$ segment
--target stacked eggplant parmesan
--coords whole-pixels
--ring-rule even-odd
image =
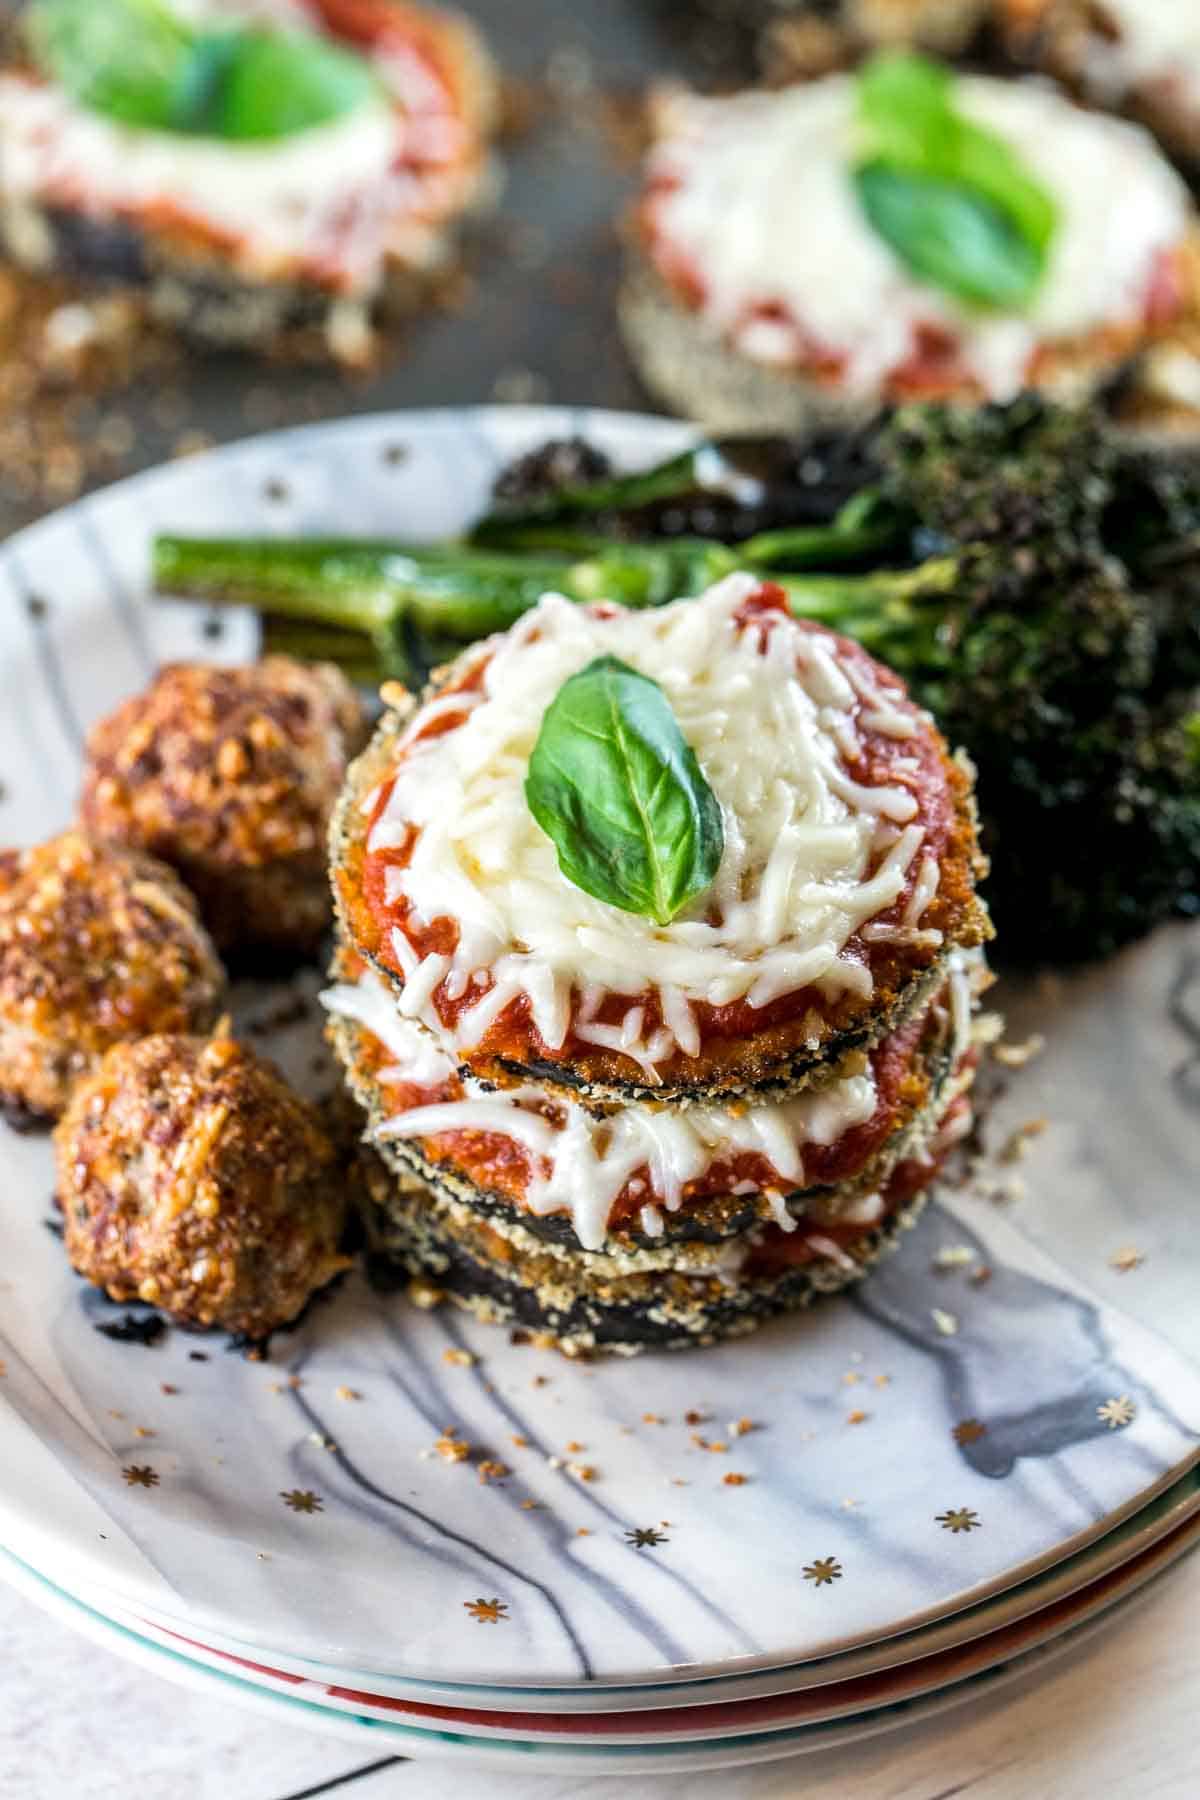
[[[548,596],[509,631],[466,650],[414,711],[390,713],[350,776],[332,832],[333,876],[341,936],[328,1004],[331,1036],[377,1153],[368,1230],[377,1260],[433,1284],[481,1316],[545,1334],[569,1353],[711,1343],[855,1280],[917,1213],[930,1180],[968,1124],[976,999],[987,983],[971,775],[895,677],[855,644],[790,614],[779,588],[736,574],[700,596],[645,612]],[[554,842],[535,816],[530,758],[544,757],[546,724],[572,681],[601,671],[654,688],[677,722],[681,752],[646,789],[647,808],[686,763],[719,807],[720,848],[710,881],[671,916],[601,899],[570,878],[572,818],[611,804],[599,781],[566,810]]]
[[[489,60],[473,29],[453,15],[387,0],[104,0],[32,0],[0,84],[0,240],[8,257],[22,267],[120,283],[142,293],[152,316],[207,344],[274,350],[302,342],[339,361],[356,362],[370,354],[372,318],[423,298],[451,250],[454,226],[485,185],[495,88]]]

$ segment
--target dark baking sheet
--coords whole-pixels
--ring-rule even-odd
[[[675,73],[696,79],[714,73],[712,47],[686,5],[649,0],[474,0],[458,8],[476,19],[515,90],[522,127],[500,147],[506,180],[494,211],[474,232],[468,274],[453,310],[435,311],[407,327],[402,340],[373,375],[350,379],[312,368],[273,368],[248,359],[193,358],[163,380],[137,382],[123,394],[104,396],[98,421],[115,414],[133,426],[134,448],[105,478],[159,462],[195,433],[219,443],[271,427],[361,411],[488,401],[557,401],[633,408],[647,403],[624,357],[615,328],[613,302],[620,257],[615,225],[634,177],[636,99],[648,79]],[[45,503],[0,493],[0,535],[45,510]],[[0,11],[12,12],[12,0],[0,0]]]

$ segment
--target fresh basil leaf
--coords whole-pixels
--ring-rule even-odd
[[[856,169],[854,179],[860,202],[874,230],[917,276],[973,305],[1017,309],[1031,301],[1043,273],[1042,256],[990,200],[968,188],[897,168],[875,160]]]
[[[361,55],[314,35],[280,31],[241,33],[213,111],[212,128],[217,136],[236,142],[286,137],[347,115],[381,90],[371,65]]]
[[[35,0],[27,15],[29,42],[37,65],[82,105],[133,127],[215,137],[232,142],[277,140],[342,117],[381,90],[376,75],[365,57],[315,34],[223,26],[192,30],[176,16],[167,0]]]
[[[713,882],[723,853],[724,833],[720,807],[659,685],[613,657],[600,657],[567,681],[547,709],[529,765],[525,791],[531,813],[556,846],[560,870],[577,886],[604,902],[665,925]]]
[[[869,148],[855,173],[859,195],[871,223],[908,267],[940,287],[982,306],[1018,306],[1029,303],[1045,270],[1059,215],[1055,201],[1002,136],[962,115],[955,106],[955,82],[948,71],[923,56],[895,53],[874,58],[858,76],[860,115]],[[876,170],[889,169],[897,179],[886,185]],[[962,231],[962,255],[957,255],[955,233]],[[1012,244],[1001,248],[1006,228]]]
[[[128,125],[149,128],[169,128],[187,87],[194,37],[162,0],[35,0],[23,17],[31,53],[38,66],[79,103]]]

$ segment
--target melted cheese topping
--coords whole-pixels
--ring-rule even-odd
[[[96,215],[153,216],[157,208],[231,241],[237,263],[261,276],[298,267],[339,275],[347,284],[360,285],[377,275],[384,247],[389,176],[398,151],[402,126],[386,98],[370,101],[343,118],[277,141],[242,143],[127,127],[77,105],[62,90],[15,75],[0,76],[0,165],[6,202],[54,203]]]
[[[832,356],[844,365],[840,380],[849,391],[872,396],[912,360],[922,327],[936,327],[956,342],[962,364],[991,398],[1010,398],[1023,384],[1032,354],[1042,340],[1073,339],[1104,326],[1141,324],[1158,259],[1182,238],[1188,219],[1187,191],[1144,133],[1131,125],[1085,112],[1039,84],[963,78],[956,88],[963,113],[1006,138],[1058,203],[1060,218],[1048,270],[1032,305],[1023,315],[976,313],[911,274],[867,223],[849,177],[860,141],[854,80],[839,75],[804,86],[707,100],[682,91],[663,100],[661,138],[649,162],[652,249],[668,277],[681,271],[699,280],[702,318],[744,354],[764,363],[793,366]]]
[[[427,1138],[454,1132],[486,1133],[508,1138],[527,1151],[532,1174],[524,1197],[527,1208],[537,1215],[568,1212],[582,1248],[596,1252],[603,1246],[613,1205],[629,1183],[643,1171],[654,1198],[641,1208],[642,1229],[654,1237],[664,1228],[656,1205],[678,1211],[686,1185],[698,1179],[715,1163],[742,1151],[762,1156],[792,1190],[805,1185],[803,1155],[806,1145],[828,1145],[874,1116],[878,1093],[870,1069],[781,1103],[735,1109],[704,1105],[666,1111],[632,1104],[601,1120],[573,1102],[555,1100],[551,1107],[535,1087],[494,1093],[467,1077],[462,1083],[467,1097],[414,1106],[389,1118],[377,1131],[380,1138]],[[421,1027],[397,1015],[394,999],[377,977],[368,973],[355,983],[337,984],[321,997],[330,1013],[354,1020],[373,1034],[396,1060],[378,1079],[434,1089],[458,1082],[456,1064]],[[771,1211],[786,1230],[793,1222],[777,1192]]]
[[[397,848],[417,832],[408,865],[387,871],[386,901],[408,904],[410,927],[450,918],[459,928],[454,951],[420,956],[398,926],[391,939],[406,980],[400,1008],[445,1035],[432,998],[444,982],[448,998],[481,991],[458,1015],[451,1038],[460,1051],[475,1046],[513,1000],[524,995],[543,1043],[559,1050],[572,1024],[579,1038],[623,1052],[639,1062],[649,1080],[676,1049],[698,1055],[701,1041],[690,1003],[765,1005],[811,985],[827,998],[872,994],[871,970],[848,946],[855,932],[900,899],[924,838],[917,799],[904,784],[864,785],[851,775],[844,746],[870,718],[876,733],[907,741],[920,715],[898,705],[903,690],[874,678],[822,631],[802,629],[782,611],[755,612],[747,626],[738,611],[761,584],[748,576],[732,576],[699,598],[644,612],[586,609],[549,595],[508,634],[485,647],[480,689],[446,696],[417,713],[400,743],[394,787],[368,838],[369,854]],[[566,679],[602,654],[613,654],[660,683],[722,809],[726,845],[714,885],[666,927],[591,898],[562,876],[554,846],[533,819],[524,796],[525,776],[544,713]],[[619,1026],[597,1021],[601,1001],[612,992],[632,1000]],[[924,869],[915,879],[913,926],[936,885]],[[420,735],[442,713],[465,714],[460,723],[429,738]],[[649,1035],[643,999],[658,994],[663,1023]]]

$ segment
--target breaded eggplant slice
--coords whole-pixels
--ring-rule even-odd
[[[331,847],[335,900],[345,939],[476,1078],[504,1087],[533,1082],[583,1098],[590,1106],[780,1097],[823,1079],[894,1031],[942,986],[952,951],[983,943],[991,928],[973,887],[985,868],[978,851],[970,766],[951,754],[930,718],[910,701],[898,679],[850,641],[788,614],[781,590],[737,575],[697,598],[638,614],[547,599],[511,632],[465,652],[413,716],[386,715],[366,753],[353,767],[334,816]],[[750,1003],[747,997],[768,957],[798,967],[814,912],[792,907],[769,925],[774,936],[753,954],[722,949],[743,900],[765,878],[772,851],[751,843],[760,821],[736,817],[737,793],[717,796],[733,815],[714,892],[731,895],[650,934],[645,922],[579,893],[549,861],[545,840],[529,814],[512,825],[524,857],[538,859],[538,899],[524,904],[519,935],[513,922],[508,967],[536,963],[539,917],[549,908],[568,908],[574,937],[560,932],[550,950],[567,1020],[556,1043],[541,1034],[534,1003],[516,997],[480,1032],[465,1010],[492,992],[488,967],[454,968],[460,921],[426,912],[420,928],[394,896],[420,849],[420,836],[389,813],[399,775],[410,785],[459,755],[457,733],[476,710],[505,731],[526,644],[558,630],[571,635],[577,668],[614,642],[622,656],[647,633],[644,674],[690,632],[695,608],[707,608],[714,664],[731,680],[751,682],[736,728],[757,738],[746,754],[762,756],[804,835],[811,755],[836,765],[831,781],[853,776],[840,826],[874,845],[886,835],[878,808],[886,788],[895,817],[920,838],[896,896],[847,936],[821,978]],[[802,684],[789,659],[794,647],[798,668],[834,667],[859,685],[843,714],[859,751],[853,762],[837,762],[831,739],[812,750],[754,717],[759,679],[783,688],[789,701]],[[717,977],[732,967],[739,991],[719,1003],[683,996],[696,1035],[687,1051],[664,1023],[672,1000],[654,976],[663,955],[694,943],[699,929]],[[816,904],[843,907],[884,868],[881,848],[845,882],[797,867],[796,884],[815,883]],[[721,740],[711,758],[730,757],[727,709],[681,675],[685,693],[696,693],[692,746],[705,762],[704,733]],[[619,977],[607,986],[586,967],[569,977],[575,943],[601,933]],[[525,804],[517,791],[537,724],[515,718],[516,748],[505,751],[514,811]],[[405,966],[427,972],[444,952],[449,971],[416,1006],[405,999]],[[638,1023],[644,1050],[621,1048],[631,1018]],[[472,851],[465,839],[452,873],[459,876]],[[758,648],[761,634],[784,647],[769,657]],[[881,718],[897,736],[874,729]]]
[[[669,1125],[663,1155],[691,1125],[687,1109],[670,1121],[663,1109],[644,1110],[646,1130],[628,1116],[596,1120],[576,1103],[562,1100],[523,1106],[502,1091],[466,1103],[467,1124],[416,1137],[394,1135],[392,1128],[415,1108],[452,1104],[467,1093],[449,1058],[440,1059],[434,1044],[415,1044],[407,1068],[395,1052],[425,1035],[420,1026],[398,1022],[384,1043],[352,1012],[389,1004],[385,989],[342,981],[324,997],[332,1015],[328,1035],[368,1124],[363,1137],[401,1180],[414,1176],[445,1200],[465,1203],[502,1234],[533,1242],[541,1250],[571,1257],[582,1247],[642,1268],[677,1266],[686,1246],[697,1269],[710,1266],[725,1244],[761,1223],[797,1218],[828,1223],[863,1214],[898,1164],[934,1136],[951,1098],[969,1085],[974,1061],[968,1045],[956,1044],[948,996],[865,1059],[858,1074],[805,1094],[759,1121],[742,1105],[707,1116],[702,1144],[688,1143],[684,1152],[703,1162],[703,1143],[714,1144],[706,1167],[667,1197],[651,1164],[654,1127],[661,1120]],[[779,1173],[759,1149],[743,1150],[723,1142],[725,1118],[744,1144],[761,1147],[782,1131],[792,1140],[812,1132],[795,1153],[803,1186]],[[544,1124],[552,1116],[565,1136],[557,1205],[531,1204],[531,1190],[555,1136]],[[613,1130],[624,1133],[618,1174],[606,1180],[603,1156],[614,1154]]]
[[[485,1322],[528,1329],[572,1356],[602,1352],[631,1355],[644,1350],[701,1347],[746,1334],[782,1312],[800,1309],[859,1280],[918,1218],[938,1166],[936,1158],[899,1165],[888,1187],[885,1214],[878,1224],[788,1235],[769,1225],[729,1248],[723,1265],[706,1273],[662,1270],[618,1274],[604,1257],[563,1257],[514,1243],[460,1203],[444,1201],[413,1181],[400,1184],[376,1163],[367,1176],[365,1212],[370,1271],[379,1285],[394,1286],[408,1278],[435,1288]]]

